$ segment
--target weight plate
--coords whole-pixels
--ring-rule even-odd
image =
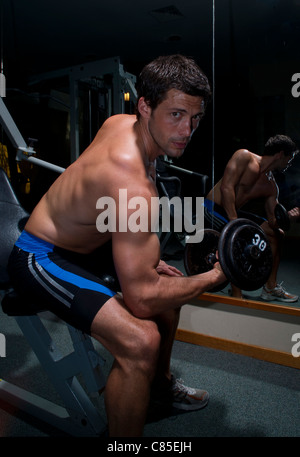
[[[201,274],[208,271],[212,269],[215,262],[215,258],[219,243],[220,233],[214,230],[208,229],[203,231],[203,238],[201,242],[197,243],[186,243],[184,254],[184,264],[186,272],[188,276],[194,275]],[[228,280],[220,285],[210,290],[212,292],[220,291],[228,284]]]
[[[220,262],[225,275],[232,283],[241,289],[249,291],[258,289],[264,285],[271,273],[272,265],[272,252],[267,237],[262,229],[255,223],[247,219],[240,218],[228,223],[223,230],[220,237],[218,250]]]

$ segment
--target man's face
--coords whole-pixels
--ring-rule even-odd
[[[283,159],[283,164],[281,169],[284,171],[286,171],[292,164],[293,160],[298,152],[299,151],[295,151],[295,152],[287,156],[284,156]]]
[[[171,157],[180,157],[183,153],[205,112],[205,105],[202,97],[188,95],[175,89],[171,89],[167,94],[167,97],[153,110],[151,110],[151,114],[149,118],[148,127],[153,140],[163,153]]]

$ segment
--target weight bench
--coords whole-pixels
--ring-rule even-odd
[[[63,356],[46,328],[40,313],[45,310],[42,303],[38,310],[31,303],[26,301],[12,289],[6,269],[8,258],[14,244],[21,232],[29,216],[21,206],[3,169],[0,168],[0,288],[4,296],[1,301],[3,312],[14,318],[60,397],[64,406],[60,406],[1,379],[0,384],[0,399],[72,436],[100,436],[105,432],[106,424],[92,398],[99,396],[105,385],[104,375],[102,369],[104,361],[95,350],[92,340],[89,336],[67,324],[73,351]],[[79,377],[83,378],[84,382],[79,382]]]

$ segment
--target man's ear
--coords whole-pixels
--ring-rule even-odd
[[[147,119],[150,117],[152,111],[149,104],[146,101],[144,97],[141,97],[138,101],[138,110],[141,116]]]

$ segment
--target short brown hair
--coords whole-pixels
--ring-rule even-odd
[[[298,150],[296,145],[292,140],[290,137],[283,135],[276,135],[276,136],[269,138],[265,145],[264,152],[263,156],[264,155],[272,156],[281,151],[283,151],[285,156],[289,156],[293,154],[294,153],[298,153]]]
[[[138,98],[144,97],[149,106],[154,109],[164,100],[168,91],[172,89],[176,89],[190,95],[203,97],[205,105],[206,106],[211,96],[211,92],[209,82],[207,77],[193,59],[179,54],[174,55],[160,56],[145,66],[139,75],[136,86]]]

